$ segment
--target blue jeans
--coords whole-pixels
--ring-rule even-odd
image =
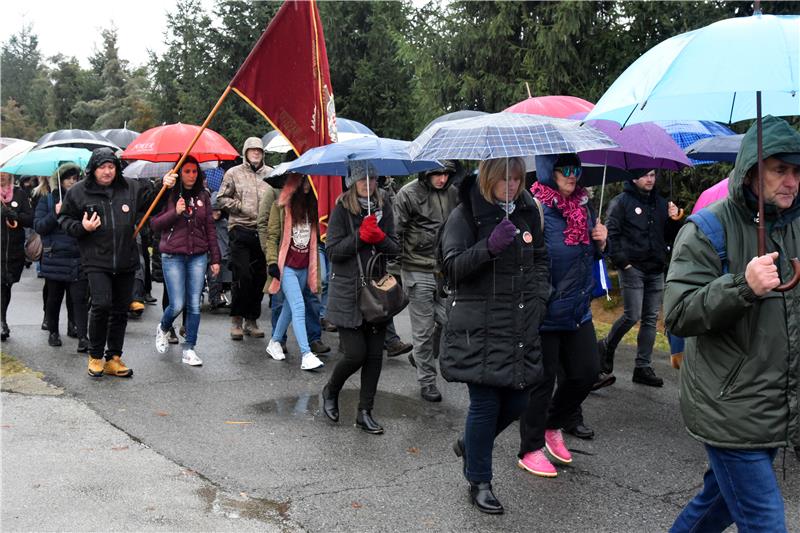
[[[272,340],[280,342],[285,337],[290,321],[302,355],[311,351],[306,328],[306,307],[304,301],[302,286],[307,286],[308,269],[294,269],[288,266],[284,266],[280,279],[281,289],[285,298],[285,302],[281,309],[280,315],[273,331]]]
[[[319,249],[319,266],[321,278],[321,292],[320,296],[319,317],[324,318],[326,314],[328,295],[328,287],[330,271],[330,265],[325,250],[325,245],[321,243],[318,245]]]
[[[185,348],[193,348],[196,344],[200,318],[200,300],[203,289],[207,264],[207,254],[186,255],[182,254],[162,254],[162,268],[164,280],[169,298],[169,305],[165,310],[160,322],[161,331],[168,331],[175,319],[185,307],[186,317],[186,336],[183,344]]]
[[[705,475],[703,488],[685,508],[678,517],[670,530],[671,533],[694,532],[721,532],[735,522],[739,533],[764,532],[778,533],[787,531],[785,522],[784,503],[772,466],[777,449],[765,449],[743,450],[718,448],[705,445],[709,460],[709,468]]]
[[[305,311],[306,333],[310,342],[321,340],[320,303],[319,299],[311,290],[306,283],[303,283],[303,295],[305,306]],[[271,296],[271,319],[272,331],[274,332],[277,326],[285,301],[284,291],[280,290],[275,294]],[[279,342],[286,342],[286,330]]]
[[[637,341],[637,353],[634,365],[638,368],[651,366],[652,353],[656,335],[656,325],[664,288],[664,278],[663,273],[645,273],[633,267],[620,271],[624,308],[624,313],[613,325],[607,337],[607,348],[609,353],[613,353],[617,346],[624,336],[637,322],[641,321]]]
[[[472,384],[468,384],[470,403],[466,419],[464,439],[466,458],[466,476],[469,481],[478,482],[487,482],[492,480],[492,456],[494,441],[498,435],[524,412],[528,402],[529,391]]]

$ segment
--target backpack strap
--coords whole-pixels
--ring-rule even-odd
[[[692,222],[704,233],[711,243],[718,255],[722,265],[722,270],[723,274],[727,274],[729,270],[728,257],[726,247],[725,231],[719,219],[713,212],[706,208],[705,207],[687,218]]]

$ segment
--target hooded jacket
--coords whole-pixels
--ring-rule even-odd
[[[80,167],[73,163],[65,163],[60,166],[49,179],[51,193],[39,201],[36,207],[33,228],[41,236],[43,248],[40,260],[40,272],[43,278],[66,282],[74,282],[84,277],[80,267],[80,252],[77,239],[63,230],[59,224],[55,209],[55,205],[64,199],[59,196],[59,184],[60,176],[71,170],[80,171]]]
[[[443,377],[447,380],[522,390],[534,384],[542,375],[541,346],[539,328],[550,292],[548,258],[538,208],[529,192],[523,191],[516,201],[516,208],[509,218],[520,231],[510,246],[495,258],[489,253],[487,243],[489,235],[506,214],[498,205],[487,202],[480,193],[475,178],[468,175],[459,188],[461,202],[445,223],[441,239],[443,266],[452,292],[448,300],[448,319],[444,332],[445,349],[440,356],[440,366]]]
[[[405,270],[427,272],[434,272],[436,265],[434,250],[438,231],[458,202],[458,189],[451,186],[454,178],[454,167],[445,167],[449,176],[443,189],[435,189],[431,183],[431,175],[442,170],[438,169],[419,173],[418,179],[410,182],[400,189],[396,196],[394,204],[394,214],[396,230],[402,246],[401,267]]]
[[[667,278],[664,302],[665,320],[670,331],[687,339],[681,374],[681,410],[689,433],[699,441],[722,448],[773,448],[800,444],[800,292],[797,288],[783,293],[773,291],[757,298],[746,282],[744,273],[748,262],[757,255],[757,212],[745,181],[746,172],[756,164],[756,128],[754,124],[744,137],[729,186],[729,197],[708,207],[719,219],[725,231],[725,241],[728,258],[728,273],[724,273],[718,254],[704,233],[694,224],[686,224],[678,236]],[[781,212],[767,210],[766,252],[780,251],[777,263],[782,281],[788,280],[792,272],[789,259],[800,255],[800,202],[796,198],[792,207]],[[786,152],[800,153],[800,134],[782,120],[769,116],[763,119],[763,152],[765,157]]]
[[[255,171],[247,160],[246,153],[248,149],[256,148],[263,151],[261,140],[256,137],[250,137],[244,143],[242,151],[243,163],[229,169],[225,174],[217,196],[217,200],[220,209],[228,213],[228,226],[229,230],[239,227],[256,231],[260,200],[263,196],[272,188],[264,180],[272,168],[262,162],[260,167]]]
[[[12,284],[19,281],[25,262],[25,227],[32,227],[33,217],[33,211],[29,194],[20,188],[14,187],[11,202],[0,205],[0,275],[4,284]],[[17,224],[15,228],[9,228],[8,223],[12,224],[15,220]]]
[[[115,273],[135,271],[139,262],[138,246],[133,235],[137,222],[147,209],[153,196],[151,191],[136,181],[123,177],[119,160],[110,148],[100,148],[93,151],[86,169],[86,178],[74,185],[63,198],[61,212],[58,219],[61,226],[67,234],[77,239],[80,251],[82,268],[87,274],[91,272],[108,272]],[[113,162],[117,169],[116,177],[109,186],[103,187],[96,182],[94,171],[104,162]],[[101,226],[95,231],[89,232],[84,229],[82,223],[83,215],[91,209],[98,213],[101,220]]]

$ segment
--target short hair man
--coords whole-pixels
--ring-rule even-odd
[[[800,444],[800,386],[800,289],[777,293],[772,290],[793,275],[789,259],[800,255],[800,203],[797,196],[800,183],[800,134],[781,119],[769,116],[763,119],[764,176],[759,177],[755,124],[745,134],[729,184],[729,197],[707,207],[725,229],[726,268],[707,235],[694,224],[687,224],[678,235],[667,279],[664,303],[666,324],[672,332],[687,338],[681,373],[681,410],[689,434],[704,444],[709,460],[703,487],[677,518],[671,532],[722,531],[735,522],[739,531],[786,531],[783,499],[771,464],[779,448]],[[764,179],[766,254],[758,257],[757,232],[759,180]]]

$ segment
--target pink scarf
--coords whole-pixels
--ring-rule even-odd
[[[531,193],[546,206],[559,210],[568,224],[564,232],[566,246],[572,246],[583,244],[589,244],[588,223],[587,211],[584,207],[588,198],[588,193],[584,188],[577,186],[575,190],[568,198],[564,198],[561,193],[536,181],[531,188]]]
[[[0,188],[0,198],[2,202],[7,204],[12,201],[14,188],[13,183],[5,187]]]

